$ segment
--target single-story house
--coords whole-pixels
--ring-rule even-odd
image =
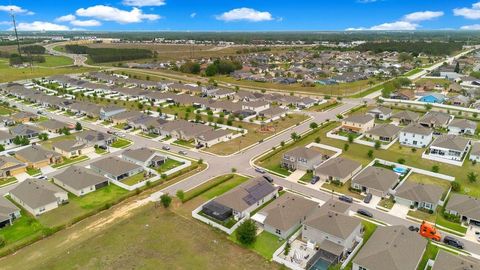
[[[6,226],[12,225],[13,221],[21,216],[20,209],[14,204],[4,197],[0,195],[0,228],[2,228]]]
[[[209,202],[202,207],[202,212],[207,215],[218,220],[223,221],[231,217],[238,220],[250,215],[251,212],[265,203],[278,196],[278,189],[262,177],[256,177],[245,182],[233,189]]]
[[[342,120],[342,124],[341,129],[351,132],[359,133],[363,133],[367,131],[372,128],[373,128],[374,124],[374,117],[370,115],[366,114],[356,114],[348,117]]]
[[[450,214],[458,215],[461,219],[461,221],[469,223],[473,221],[478,224],[480,223],[480,199],[461,194],[453,193],[450,197],[446,206],[445,207],[445,211]]]
[[[473,121],[464,119],[453,119],[448,125],[448,134],[459,135],[465,134],[470,135],[474,135],[476,131],[477,125],[477,123]]]
[[[249,102],[246,102],[242,104],[242,110],[250,110],[255,112],[258,113],[267,109],[271,106],[270,105],[268,102],[264,101],[253,101]]]
[[[28,139],[36,137],[41,133],[41,130],[36,127],[31,125],[21,124],[10,128],[10,132],[13,136],[17,137],[16,136],[28,138]]]
[[[83,131],[76,133],[75,134],[76,140],[83,142],[87,144],[99,146],[105,146],[109,145],[115,141],[116,137],[112,135],[105,133],[93,130],[83,130]]]
[[[351,184],[352,187],[365,193],[371,193],[376,196],[384,198],[397,183],[399,178],[399,176],[393,171],[385,168],[372,166],[366,168],[357,175],[353,177]]]
[[[82,196],[101,188],[107,186],[109,183],[108,178],[95,173],[89,169],[79,166],[73,166],[69,167],[61,173],[53,176],[54,183],[72,193],[77,196]]]
[[[321,152],[319,148],[313,147],[308,148],[306,147],[298,147],[284,153],[281,162],[281,166],[290,170],[297,170],[297,169],[306,171],[307,170],[313,170],[315,166],[319,164],[324,160],[330,158]]]
[[[155,151],[145,147],[134,149],[129,149],[125,150],[122,154],[122,158],[130,162],[140,165],[148,167],[156,167],[162,165],[167,159],[166,157]]]
[[[399,132],[400,132],[401,128],[395,125],[391,124],[378,124],[380,125],[376,125],[372,128],[366,132],[366,137],[376,141],[386,142],[390,142],[394,141],[397,137]]]
[[[47,166],[53,164],[57,164],[63,162],[63,158],[61,154],[48,150],[38,145],[32,145],[15,152],[15,158],[27,164],[27,167],[39,169]]]
[[[426,147],[432,141],[433,137],[433,130],[416,123],[412,123],[407,126],[401,130],[399,138],[399,143],[406,146],[419,148]]]
[[[198,144],[202,144],[206,147],[210,147],[218,143],[225,142],[231,139],[233,135],[233,134],[232,130],[228,129],[211,129],[213,130],[208,130],[199,134],[199,135],[195,136],[195,140]]]
[[[392,115],[392,109],[383,106],[379,106],[368,111],[367,114],[372,116],[376,118],[377,119],[384,120],[388,120]]]
[[[15,122],[20,123],[25,123],[31,121],[33,121],[39,118],[36,114],[24,111],[19,111],[11,116],[11,117]]]
[[[323,181],[339,181],[342,183],[344,183],[350,179],[361,170],[362,166],[361,163],[346,158],[340,157],[329,159],[321,164],[315,169],[314,174],[319,177]]]
[[[99,116],[101,120],[110,120],[112,116],[126,111],[127,110],[123,107],[117,106],[105,106],[107,107],[103,107],[100,109],[100,113]]]
[[[304,222],[313,209],[315,209],[318,203],[298,195],[291,193],[286,193],[275,200],[262,209],[252,217],[264,230],[285,239],[301,227]]]
[[[436,138],[432,144],[430,145],[428,155],[437,157],[449,160],[461,161],[465,155],[466,155],[470,145],[470,140],[461,136],[453,135],[449,134],[445,134],[440,136]]]
[[[57,141],[52,143],[52,150],[68,158],[84,155],[90,153],[94,153],[95,149],[93,145],[88,145],[83,142],[75,140],[76,139],[70,139],[72,140],[67,140]]]
[[[423,237],[417,232],[410,231],[404,226],[399,225],[395,226],[378,226],[368,241],[364,245],[353,259],[353,263],[352,270],[412,270],[416,270],[421,260],[427,245],[427,239]]]
[[[144,171],[143,166],[130,162],[124,160],[117,157],[106,157],[108,158],[101,159],[90,164],[90,168],[95,172],[108,177],[108,178],[120,181],[131,176],[135,175]]]
[[[446,251],[440,248],[434,260],[433,266],[430,270],[476,270],[480,269],[480,260],[473,257],[460,254],[454,254],[450,252]]]
[[[15,137],[15,136],[7,132],[0,130],[0,144],[4,146],[7,146],[12,144]]]
[[[5,178],[15,176],[19,174],[24,173],[26,170],[26,164],[21,162],[13,157],[9,156],[0,156],[0,178]]]
[[[443,127],[446,128],[448,124],[452,117],[448,114],[443,112],[431,111],[430,111],[424,115],[419,121],[420,124],[426,127],[435,128],[439,128]]]
[[[472,143],[472,145],[470,153],[469,160],[473,161],[478,162],[480,161],[480,143],[476,142],[474,143]]]
[[[38,123],[37,126],[44,130],[54,133],[59,133],[62,129],[66,128],[69,129],[73,129],[74,127],[74,125],[72,124],[66,123],[53,119],[49,119],[49,120],[42,122]]]
[[[31,178],[21,182],[13,189],[9,193],[12,199],[18,204],[35,216],[37,216],[54,209],[67,202],[68,200],[68,193],[55,185],[47,181]]]
[[[400,111],[400,112],[393,114],[391,118],[393,122],[403,125],[408,125],[419,120],[420,117],[419,114],[411,111]]]
[[[421,209],[421,208],[434,211],[437,207],[442,198],[444,191],[442,187],[436,185],[430,184],[426,184],[409,181],[406,181],[398,187],[395,191],[394,197],[396,202],[407,206],[416,208]]]

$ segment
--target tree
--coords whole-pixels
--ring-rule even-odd
[[[172,199],[168,194],[165,194],[161,195],[160,199],[161,203],[164,207],[164,208],[168,208],[170,206]]]
[[[300,137],[296,132],[292,132],[294,133],[291,133],[291,139],[295,141],[299,139]]]
[[[467,175],[467,177],[470,183],[475,183],[477,180],[478,175],[474,172],[469,172]]]
[[[82,130],[83,128],[80,122],[77,122],[75,126],[75,130],[78,131]]]
[[[373,150],[369,150],[367,153],[367,155],[370,159],[373,158],[373,152],[374,154]]]
[[[49,140],[48,139],[48,134],[46,133],[42,133],[38,135],[38,138],[43,141]]]
[[[425,103],[425,109],[429,111],[430,110],[432,109],[432,104],[427,103],[426,105]]]
[[[310,128],[312,129],[316,129],[318,126],[318,124],[314,122],[310,123]]]
[[[348,151],[349,147],[349,144],[344,144],[344,148],[343,146],[344,150],[344,151]]]
[[[256,240],[256,235],[257,227],[255,222],[249,219],[244,222],[237,228],[236,235],[237,240],[242,244],[247,245],[253,244]]]
[[[400,164],[404,164],[405,163],[405,159],[404,158],[400,158],[396,161]]]
[[[320,137],[316,137],[315,139],[315,143],[320,143],[321,141]]]
[[[381,145],[380,141],[376,140],[378,141],[375,141],[375,143],[374,148],[378,150],[379,148],[380,150]]]
[[[459,182],[458,181],[455,181],[451,182],[451,185],[452,191],[457,192],[459,192],[461,188],[461,186]]]
[[[440,168],[439,167],[438,165],[434,165],[433,167],[432,165],[432,171],[436,173],[438,173]]]
[[[285,146],[285,142],[283,141],[281,141],[280,144],[281,147]]]
[[[459,73],[460,73],[460,69],[459,62],[457,62],[454,69],[454,72]]]
[[[184,197],[185,195],[183,190],[178,190],[176,193],[177,198],[179,198],[183,203]]]
[[[348,142],[351,143],[354,141],[354,135],[352,134],[348,134]]]
[[[198,164],[201,164],[199,165],[203,164],[203,159],[199,159],[198,162]]]
[[[4,145],[0,144],[0,152],[5,151],[5,149]]]

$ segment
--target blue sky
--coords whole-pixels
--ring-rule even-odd
[[[420,30],[443,29],[471,29],[480,30],[480,0],[473,1],[455,0],[305,0],[297,1],[275,0],[111,0],[84,0],[0,0],[0,30],[9,30],[11,26],[9,14],[12,9],[16,15],[19,29],[36,31],[45,30],[138,30],[223,31],[300,30]]]

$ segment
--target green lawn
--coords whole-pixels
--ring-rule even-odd
[[[429,259],[434,260],[439,250],[439,247],[435,245],[434,245],[429,242],[427,245],[426,250],[425,250],[421,260],[417,268],[417,270],[424,270]]]
[[[333,101],[328,101],[328,102],[321,104],[315,105],[307,109],[307,111],[311,111],[320,112],[329,110],[339,106],[343,104],[341,102]]]
[[[43,67],[53,67],[64,66],[73,65],[73,60],[70,58],[62,56],[56,56],[46,55],[45,58],[46,61],[43,63],[39,63],[35,64],[35,65]]]
[[[140,132],[138,135],[148,138],[149,138],[153,139],[158,137],[159,135],[151,133]]]
[[[114,124],[114,128],[118,128],[117,129],[123,130],[123,128],[128,124],[124,123],[119,123],[115,125]]]
[[[42,141],[40,144],[45,148],[51,150],[52,148],[52,143],[69,140],[71,140],[75,139],[75,136],[73,135],[62,135],[64,136],[60,136],[53,138],[51,138],[45,141]]]
[[[413,69],[403,74],[403,77],[404,75],[406,77],[411,76],[420,72],[424,69],[421,68],[417,68]]]
[[[4,106],[0,106],[0,115],[9,115],[15,111],[10,108],[8,108]]]
[[[35,176],[41,174],[41,170],[39,169],[34,168],[30,167],[29,166],[26,170],[27,173],[31,176]]]
[[[106,154],[107,152],[107,150],[103,149],[97,147],[96,149],[95,147],[95,153],[101,155]]]
[[[300,178],[300,181],[308,183],[310,183],[313,177],[313,171],[310,171],[306,173]]]
[[[186,148],[193,148],[194,146],[192,142],[190,141],[181,140],[177,140],[172,143]]]
[[[388,209],[392,209],[392,208],[395,203],[393,197],[389,196],[391,197],[386,198],[382,198],[378,204],[378,206],[380,206]]]
[[[128,140],[119,138],[120,139],[118,139],[110,145],[112,146],[110,147],[119,148],[125,148],[129,146],[132,142]]]
[[[41,223],[26,211],[22,209],[20,218],[15,220],[12,226],[8,226],[0,230],[0,236],[4,237],[6,243],[4,248],[9,248],[13,245],[20,245],[42,235],[45,228]]]
[[[268,260],[272,260],[273,254],[286,240],[282,239],[277,236],[266,231],[264,231],[257,235],[256,241],[253,244],[246,246],[242,244],[237,241],[235,232],[228,237],[229,239],[243,247],[247,248],[259,254]]]
[[[0,178],[0,186],[6,185],[14,182],[17,180],[15,177],[9,177],[7,178]]]
[[[199,196],[205,201],[219,195],[224,193],[229,190],[248,180],[248,178],[235,174],[228,174],[226,175],[218,176],[189,191],[185,192],[183,202],[185,202]]]
[[[351,180],[347,180],[343,185],[339,186],[329,182],[324,183],[322,186],[324,188],[330,191],[332,191],[340,193],[359,199],[363,199],[365,197],[359,193],[352,191],[349,189],[351,185]]]
[[[146,180],[150,178],[151,177],[147,177],[147,179],[144,175],[145,172],[141,172],[139,173],[134,175],[127,178],[122,179],[121,182],[128,185],[133,185]]]
[[[184,164],[184,163],[181,162],[173,159],[168,158],[163,164],[155,168],[156,171],[161,174],[174,168],[180,166]]]
[[[71,164],[73,164],[81,162],[89,159],[87,156],[83,155],[82,156],[78,156],[73,158],[68,158],[64,157],[62,163],[52,165],[52,168],[57,168]]]

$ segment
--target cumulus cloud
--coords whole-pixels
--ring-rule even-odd
[[[444,12],[442,11],[421,11],[419,12],[415,12],[405,15],[403,18],[404,21],[413,22],[418,22],[427,20],[431,20],[442,16],[444,15]]]
[[[469,25],[461,26],[460,29],[463,30],[480,30],[480,24],[472,24],[474,25]]]
[[[35,21],[30,23],[22,22],[17,25],[17,30],[22,31],[64,31],[71,30],[66,26],[53,23],[41,21]]]
[[[123,0],[122,4],[128,6],[142,7],[147,6],[162,6],[166,4],[165,1],[166,0]]]
[[[123,10],[116,8],[108,6],[102,5],[97,5],[91,7],[85,8],[81,8],[76,11],[76,16],[91,17],[100,20],[108,21],[112,21],[123,24],[132,23],[138,23],[147,20],[153,21],[161,18],[161,16],[154,14],[146,14],[140,9],[135,7],[130,11]]]
[[[33,15],[34,13],[28,10],[18,6],[14,5],[0,5],[0,11],[10,12],[17,13],[23,13],[29,15]]]
[[[72,20],[70,23],[75,26],[88,27],[96,26],[100,26],[101,24],[102,23],[96,20],[92,19],[93,20]]]
[[[77,18],[74,15],[70,14],[62,16],[61,16],[55,19],[55,21],[60,22],[69,22],[74,20]]]
[[[462,8],[455,8],[453,11],[454,15],[463,17],[467,19],[480,19],[480,2],[479,2],[472,4],[473,5],[469,8],[466,7]]]
[[[243,7],[243,8],[232,9],[232,10],[222,13],[224,14],[218,15],[215,17],[219,20],[220,20],[228,22],[231,21],[248,21],[253,22],[268,21],[273,20],[273,19],[272,15],[268,12],[264,11],[263,12],[255,10],[256,9],[247,8]]]

